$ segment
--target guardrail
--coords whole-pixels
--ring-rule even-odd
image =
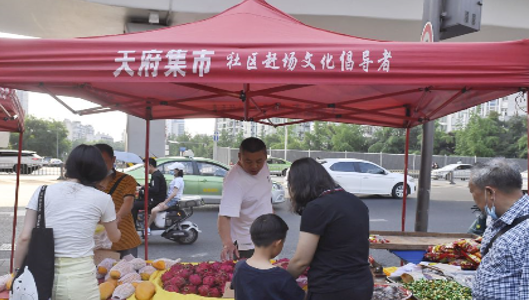
[[[437,178],[434,176],[432,176],[432,180],[442,180],[451,181],[451,179],[453,179],[468,180],[470,176],[470,172],[468,171],[453,171],[451,172],[447,172],[446,174],[442,174],[441,176]],[[419,171],[417,170],[410,170],[409,172],[408,170],[408,175],[414,178],[418,179],[419,177]],[[404,173],[404,171],[402,170],[389,170],[390,172],[395,173]],[[454,176],[450,177],[452,173],[453,175]]]
[[[49,166],[51,165],[37,164],[33,164],[29,165],[23,165],[21,169],[21,174],[26,175],[57,175],[59,178],[64,173],[63,169],[63,165],[55,165]],[[12,164],[0,163],[0,174],[15,174],[17,168]]]

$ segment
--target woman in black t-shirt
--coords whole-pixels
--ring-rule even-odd
[[[307,300],[333,299],[362,300],[371,300],[373,291],[373,278],[369,268],[368,260],[369,250],[369,214],[368,209],[364,203],[354,195],[345,191],[337,185],[321,164],[310,158],[303,158],[294,162],[290,168],[288,179],[290,196],[294,211],[301,215],[300,235],[296,251],[288,267],[289,272],[295,279],[309,266],[308,280],[309,286]]]

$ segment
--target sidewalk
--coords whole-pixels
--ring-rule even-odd
[[[23,208],[28,204],[29,200],[37,188],[42,185],[48,185],[52,184],[57,183],[57,176],[53,176],[29,175],[25,175],[20,177],[19,200],[19,207]],[[15,199],[15,194],[16,178],[14,175],[0,174],[0,207],[13,207]]]
[[[10,264],[10,260],[8,259],[0,259],[0,276],[2,276],[9,273]]]

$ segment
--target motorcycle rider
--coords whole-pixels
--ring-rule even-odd
[[[167,194],[167,184],[164,176],[157,168],[157,161],[153,158],[148,158],[149,166],[148,171],[151,176],[150,182],[148,187],[149,197],[149,210],[155,207],[164,201]],[[136,200],[134,205],[133,212],[134,220],[137,221],[138,211],[144,209],[144,199],[143,198]]]
[[[149,219],[148,226],[150,227],[156,218],[157,214],[170,208],[176,206],[178,201],[182,198],[183,193],[185,184],[184,185],[183,174],[184,165],[178,162],[176,162],[169,166],[169,170],[173,170],[175,176],[170,185],[167,195],[167,199],[160,203],[152,209]]]

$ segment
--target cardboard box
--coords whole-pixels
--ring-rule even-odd
[[[99,249],[94,251],[94,262],[96,266],[104,259],[107,258],[111,258],[116,260],[117,261],[121,260],[120,259],[120,253],[115,251],[103,249]]]

